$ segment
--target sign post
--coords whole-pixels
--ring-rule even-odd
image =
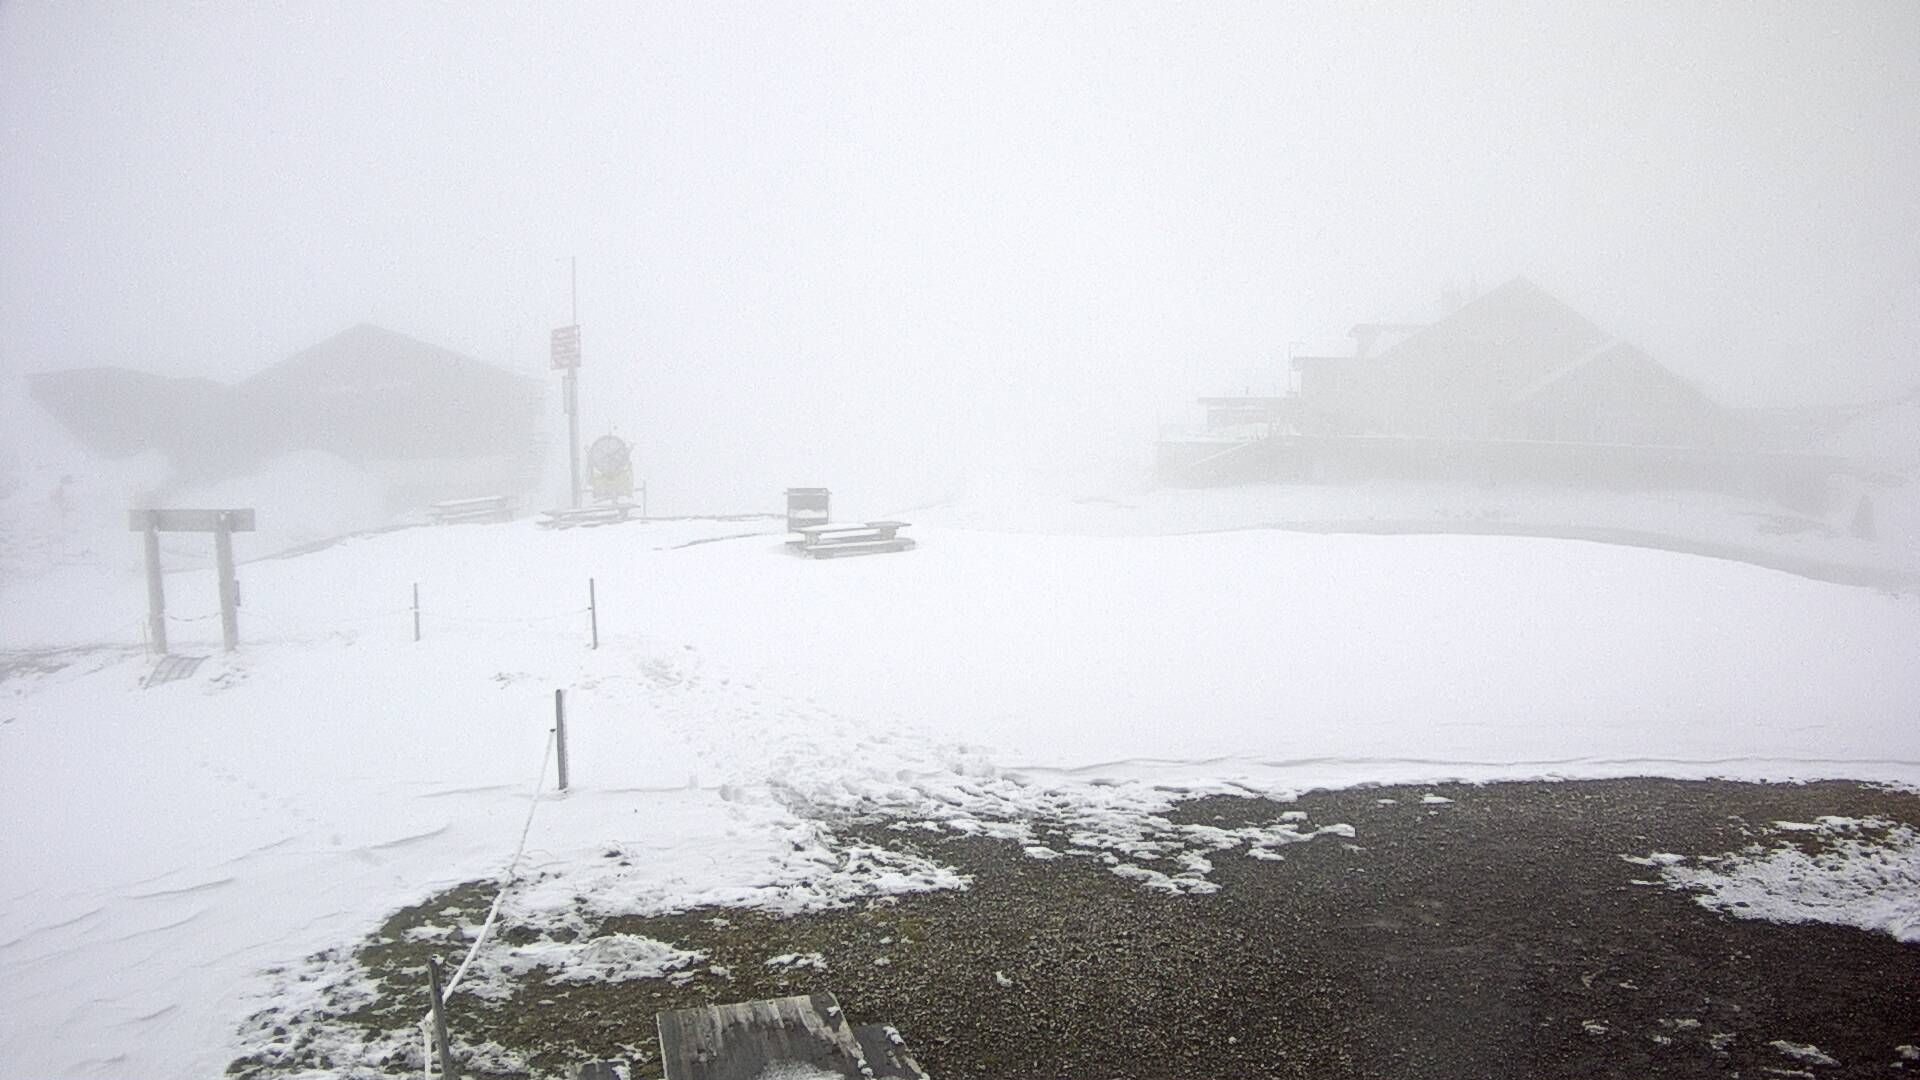
[[[551,333],[551,366],[563,374],[563,403],[568,422],[570,506],[577,510],[581,505],[581,489],[582,481],[579,454],[577,374],[581,361],[580,333],[577,291],[577,257],[570,257],[570,289],[572,321],[570,325],[553,329]]]
[[[562,372],[563,406],[567,417],[570,496],[570,505],[577,509],[581,504],[581,491],[577,375],[581,360],[580,327],[576,324],[553,329],[551,349],[552,366]]]
[[[166,656],[169,650],[166,632],[165,598],[164,585],[160,564],[160,553],[157,527],[150,519],[140,526],[144,534],[144,550],[149,608],[148,623],[148,635],[150,646],[158,656]]]
[[[165,598],[158,540],[159,532],[212,532],[215,539],[223,644],[228,653],[238,648],[237,610],[239,594],[231,541],[232,532],[250,532],[255,530],[254,509],[142,509],[129,511],[129,529],[143,533],[149,607],[149,636],[155,650],[164,656],[167,652]]]

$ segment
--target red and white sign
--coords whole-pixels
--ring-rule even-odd
[[[551,359],[553,369],[567,369],[579,367],[581,361],[580,328],[577,324],[553,329],[551,333]]]

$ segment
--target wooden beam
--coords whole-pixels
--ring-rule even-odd
[[[216,558],[224,651],[231,653],[237,649],[238,639],[237,611],[238,589],[230,530],[224,514],[215,530]]]
[[[129,531],[155,530],[165,532],[216,532],[224,526],[228,531],[243,532],[255,532],[255,511],[251,508],[239,509],[140,509],[129,511]]]
[[[148,630],[150,646],[157,655],[165,656],[168,652],[166,629],[164,580],[162,575],[161,558],[157,530],[149,527],[143,529],[144,534],[143,541],[148,599],[149,603]]]

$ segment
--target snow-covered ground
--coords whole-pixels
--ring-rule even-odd
[[[1166,517],[1193,528],[1037,528],[1035,514],[971,513],[962,505],[911,516],[920,547],[902,555],[811,563],[784,555],[773,523],[673,522],[549,533],[527,524],[407,529],[243,566],[243,652],[219,656],[212,579],[203,569],[169,575],[176,651],[213,654],[194,678],[143,690],[138,580],[124,567],[14,581],[1,594],[6,649],[115,643],[16,666],[0,687],[0,1075],[213,1077],[231,1058],[236,1026],[279,982],[268,970],[359,938],[386,913],[449,885],[499,873],[516,848],[547,743],[555,688],[567,689],[573,792],[537,805],[526,855],[537,879],[522,907],[654,910],[697,901],[825,902],[848,891],[942,884],[940,867],[828,857],[805,807],[862,804],[1017,836],[1021,808],[1075,814],[1090,844],[1116,852],[1156,842],[1157,814],[1182,791],[1239,789],[1278,793],[1351,782],[1634,775],[1865,779],[1920,784],[1920,597],[1898,591],[1829,584],[1733,561],[1576,541],[1509,537],[1326,535],[1254,529],[1247,513]],[[601,649],[588,650],[587,578],[597,581]],[[1200,858],[1162,887],[1201,887],[1207,870]],[[412,641],[411,586],[420,584],[423,641]],[[1056,517],[1127,511],[1075,503]],[[1213,840],[1269,845],[1293,839],[1278,834]]]
[[[1888,483],[1870,488],[1836,482],[1830,509],[1820,513],[1795,512],[1770,503],[1710,492],[1576,490],[1524,484],[1483,485],[1384,481],[1344,484],[1264,484],[1202,489],[1079,488],[1108,492],[1097,497],[1063,497],[1059,491],[988,490],[917,508],[909,516],[919,522],[1004,531],[1099,536],[1169,535],[1258,528],[1392,534],[1523,535],[1595,540],[1730,557],[1850,583],[1920,583],[1920,492],[1889,477]],[[1851,535],[1852,518],[1863,493],[1873,500],[1876,529],[1871,539]]]

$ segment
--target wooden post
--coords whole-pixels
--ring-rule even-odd
[[[152,516],[148,516],[143,538],[149,607],[148,626],[150,642],[155,653],[164,656],[169,652],[166,634],[165,599],[157,526]]]
[[[442,1074],[450,1080],[459,1080],[459,1073],[451,1058],[450,1041],[444,1006],[440,965],[437,957],[429,957],[430,996],[435,1038]]]
[[[421,640],[421,631],[419,597],[419,588],[417,582],[412,584],[412,605],[413,639],[416,643]]]
[[[594,578],[590,577],[589,582],[589,607],[591,638],[591,648],[597,650],[599,642],[597,619],[597,603]]]
[[[223,642],[225,652],[235,652],[238,642],[237,607],[237,585],[233,555],[230,524],[227,515],[223,513],[219,517],[215,531],[216,556]]]
[[[567,743],[565,721],[564,690],[557,688],[555,692],[555,740],[557,760],[558,790],[566,791],[569,785]]]

